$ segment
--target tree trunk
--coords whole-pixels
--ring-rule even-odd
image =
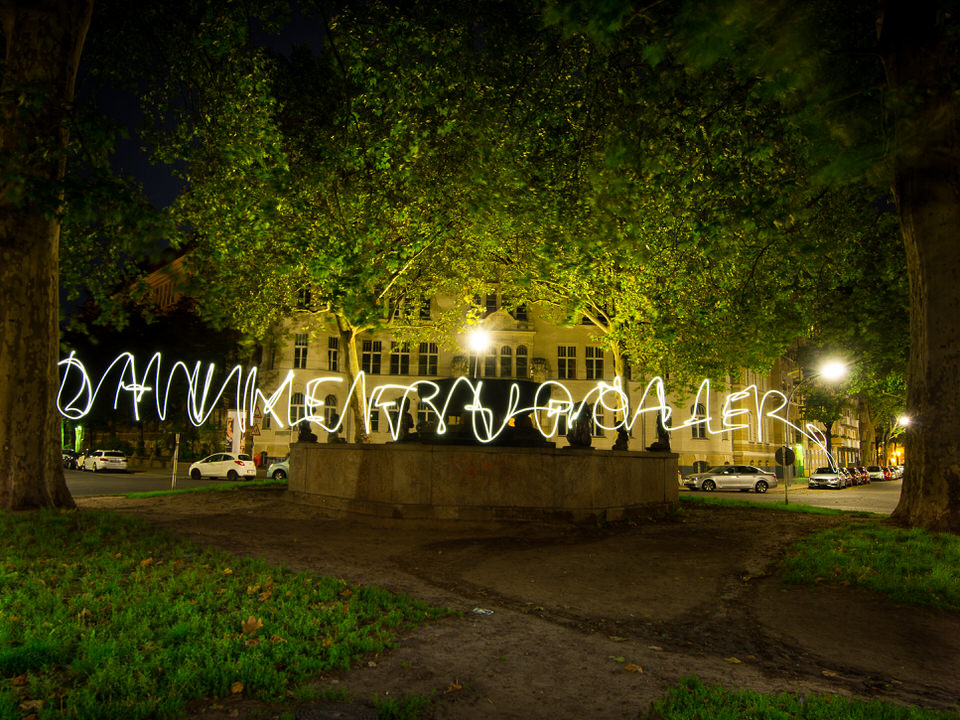
[[[60,443],[60,417],[57,411],[59,336],[59,223],[51,214],[50,200],[57,197],[54,191],[45,199],[37,196],[37,187],[49,193],[63,176],[67,138],[63,123],[67,104],[72,101],[77,67],[92,11],[92,0],[9,0],[0,4],[5,41],[5,67],[3,72],[0,135],[0,150],[11,159],[17,178],[6,178],[0,190],[0,508],[74,507],[64,479]]]
[[[907,525],[960,533],[960,443],[956,428],[956,410],[960,405],[960,269],[956,236],[960,221],[960,145],[955,98],[956,50],[944,29],[941,5],[931,0],[887,0],[880,30],[880,46],[893,103],[892,120],[896,135],[893,171],[893,189],[905,243],[910,289],[911,348],[908,380],[907,413],[913,421],[905,437],[906,470],[901,497],[892,518]]]
[[[876,437],[875,426],[873,422],[868,402],[861,397],[858,401],[859,411],[859,426],[860,454],[861,464],[866,465],[872,465],[876,455],[875,450]]]
[[[348,388],[352,386],[360,371],[360,364],[356,341],[357,331],[344,319],[337,314],[336,318],[341,344],[344,348],[346,357],[345,368],[347,379]],[[370,438],[366,431],[364,420],[364,407],[366,400],[361,393],[361,388],[359,384],[349,398],[349,406],[352,411],[354,427],[354,442],[358,444],[369,443]]]

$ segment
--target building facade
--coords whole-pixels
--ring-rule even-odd
[[[388,330],[365,333],[357,340],[357,349],[368,392],[376,385],[408,386],[414,383],[463,376],[476,380],[517,379],[561,383],[578,402],[600,382],[614,383],[614,360],[604,345],[600,330],[591,324],[558,325],[535,305],[515,307],[509,312],[501,308],[499,297],[492,293],[484,299],[485,314],[479,324],[490,340],[484,350],[472,350],[467,334],[412,343],[399,342]],[[757,412],[743,413],[744,428],[722,432],[724,409],[753,409],[767,390],[785,391],[793,367],[783,358],[766,375],[743,370],[739,377],[713,378],[709,392],[680,396],[670,392],[669,379],[665,379],[668,405],[672,408],[671,450],[679,454],[679,466],[683,474],[726,463],[752,465],[776,471],[775,451],[786,444],[798,455],[794,475],[827,462],[825,453],[796,431]],[[288,341],[266,349],[259,380],[267,395],[292,372],[290,395],[291,418],[297,420],[309,412],[323,416],[327,425],[338,416],[346,415],[338,440],[353,441],[353,421],[347,402],[346,353],[335,330],[323,331],[314,318],[291,318]],[[253,452],[277,458],[288,454],[290,443],[297,440],[299,427],[287,425],[285,401],[278,412],[281,423],[258,407]],[[657,440],[657,412],[645,412],[636,419],[629,433],[629,450],[642,450]],[[591,428],[593,448],[611,449],[617,439],[614,414],[599,412]],[[384,407],[370,410],[370,432],[372,443],[390,442],[397,419]],[[557,447],[567,446],[567,417],[551,417],[542,411],[539,419]],[[415,428],[428,427],[437,420],[413,392],[409,409]],[[308,408],[308,382],[320,377],[340,380],[323,384],[322,409]],[[625,383],[634,409],[639,405],[650,378],[628,378]],[[419,321],[427,322],[443,300],[435,298],[417,309]],[[328,440],[327,433],[311,422],[311,428],[321,442]],[[383,399],[400,398],[402,389],[384,391]],[[732,392],[743,397],[739,404],[725,405]],[[796,407],[790,407],[789,421],[799,425]],[[852,425],[843,424],[845,446]],[[709,422],[693,423],[709,417]]]

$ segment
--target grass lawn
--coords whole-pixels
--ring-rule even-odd
[[[242,559],[182,541],[136,520],[107,512],[47,512],[0,515],[0,720],[18,719],[30,711],[43,718],[117,718],[176,717],[191,698],[242,693],[266,699],[279,699],[299,683],[324,670],[347,668],[356,657],[393,647],[397,630],[446,613],[376,588],[348,586],[344,581],[277,569],[257,560]]]
[[[651,720],[764,720],[936,720],[956,720],[960,715],[952,711],[936,711],[893,705],[879,701],[866,702],[833,695],[761,694],[744,690],[733,690],[705,683],[696,678],[691,677],[683,679],[660,700],[653,704],[647,716]]]
[[[804,584],[826,581],[861,586],[884,594],[896,602],[956,611],[960,611],[960,536],[944,533],[933,533],[917,528],[906,530],[875,520],[848,523],[840,527],[813,533],[791,547],[782,565],[785,581]]]

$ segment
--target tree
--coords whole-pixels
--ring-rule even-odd
[[[874,3],[821,1],[804,3],[739,0],[708,4],[694,2],[638,7],[629,2],[596,1],[561,4],[566,22],[584,26],[602,37],[624,32],[655,17],[674,31],[690,66],[701,68],[732,59],[744,77],[758,78],[769,100],[781,105],[814,149],[807,162],[825,188],[867,182],[892,188],[905,250],[910,284],[911,351],[909,367],[907,413],[919,421],[907,434],[904,486],[894,518],[906,524],[960,533],[960,449],[950,420],[960,400],[960,312],[960,288],[954,280],[957,259],[954,234],[960,207],[954,188],[957,174],[957,44],[957,14],[930,0],[919,3],[886,0],[878,17]]]
[[[58,262],[61,203],[68,137],[66,117],[73,98],[76,74],[92,11],[92,0],[39,0],[16,2],[11,0],[0,5],[4,34],[5,61],[0,89],[0,148],[3,160],[2,191],[0,195],[0,338],[0,488],[0,508],[21,509],[46,506],[73,507],[73,501],[64,481],[60,445],[59,418],[56,409],[58,350]]]
[[[189,188],[175,208],[196,236],[197,250],[193,257],[198,294],[215,317],[260,338],[295,314],[295,331],[316,332],[332,319],[346,358],[343,369],[350,384],[362,369],[357,335],[368,330],[399,326],[407,338],[416,337],[422,300],[437,294],[468,295],[478,275],[475,237],[467,231],[470,214],[473,129],[481,126],[472,115],[482,107],[476,96],[482,85],[456,82],[477,63],[467,29],[431,11],[405,13],[374,3],[355,14],[344,12],[327,24],[328,34],[322,55],[300,47],[289,59],[254,52],[246,73],[239,72],[214,95],[199,98],[205,107],[197,126],[198,144],[183,155],[189,159]],[[463,322],[464,305],[434,309],[429,327],[432,340],[455,319]],[[365,441],[363,400],[358,389],[351,397],[356,440]]]

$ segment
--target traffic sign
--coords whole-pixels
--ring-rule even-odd
[[[775,451],[775,458],[778,465],[793,465],[796,459],[793,449],[781,447]],[[783,453],[785,449],[787,453]]]

